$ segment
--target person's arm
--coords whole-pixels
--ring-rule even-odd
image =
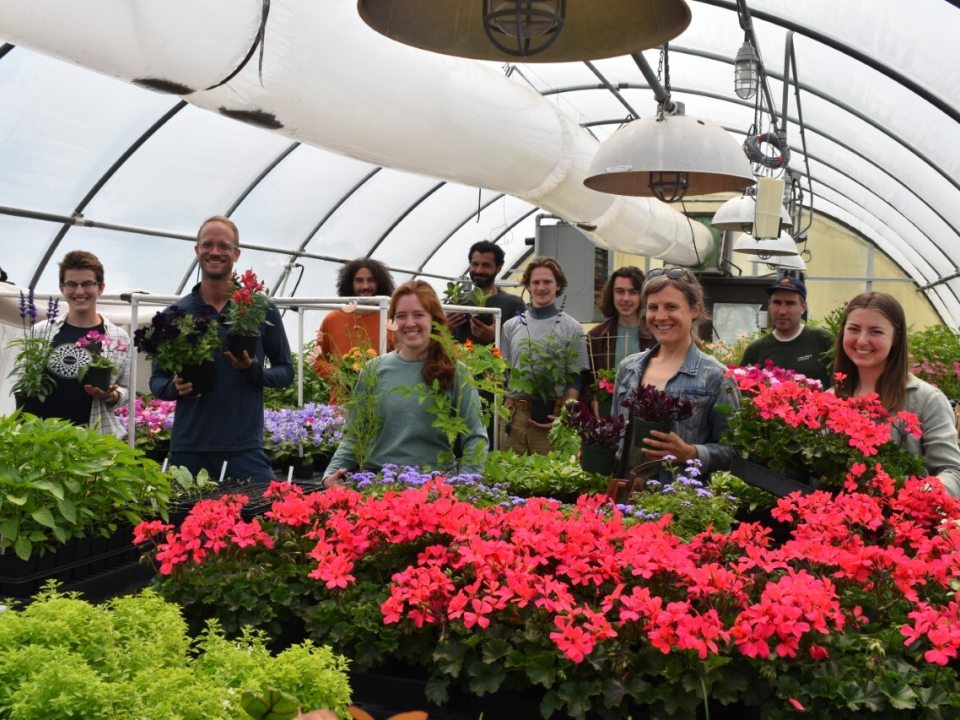
[[[463,452],[460,472],[466,474],[481,474],[486,459],[488,447],[488,438],[482,418],[480,398],[477,389],[466,379],[466,371],[463,365],[458,365],[455,379],[458,389],[458,413],[468,426],[467,432],[461,435]]]
[[[719,409],[718,405],[727,405],[733,412],[740,408],[740,398],[739,391],[733,379],[724,375],[720,375],[714,401],[708,411],[708,430],[705,442],[693,444],[696,451],[704,472],[728,469],[736,453],[735,448],[725,444],[721,444],[720,440],[728,427],[728,418],[726,413]]]
[[[294,371],[291,353],[279,312],[275,305],[271,302],[267,315],[268,324],[262,326],[261,336],[265,357],[270,360],[270,367],[264,367],[261,363],[254,361],[252,365],[245,370],[241,370],[249,382],[267,387],[280,388],[289,386],[293,382],[294,376]]]
[[[358,408],[363,407],[369,402],[364,396],[368,393],[376,390],[376,360],[366,364],[361,371],[356,384],[352,400],[347,406],[347,416],[342,438],[324,473],[324,482],[331,476],[337,474],[336,480],[339,481],[345,473],[340,471],[353,471],[359,469],[355,451],[356,442],[355,437],[355,428],[358,421]]]
[[[329,382],[334,375],[336,369],[333,363],[329,361],[332,345],[328,328],[328,319],[333,317],[328,313],[322,321],[317,331],[314,350],[314,357],[311,365],[318,376]]]
[[[920,440],[922,451],[928,472],[939,479],[949,494],[955,497],[960,497],[960,450],[957,433],[956,416],[946,396],[937,388],[930,386],[922,389],[928,395],[916,414],[921,424],[922,435]]]

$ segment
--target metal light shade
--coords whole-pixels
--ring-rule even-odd
[[[737,231],[752,234],[756,204],[755,199],[749,194],[732,198],[723,203],[715,213],[711,222],[711,226],[721,230],[730,231]],[[781,211],[781,228],[790,228],[793,224],[793,220],[784,206]]]
[[[374,30],[398,42],[447,55],[511,63],[520,57],[529,62],[554,62],[579,61],[626,55],[659,46],[683,32],[690,23],[691,11],[684,0],[358,0],[357,7],[361,18]],[[565,5],[563,16],[558,12]]]
[[[601,145],[590,166],[584,184],[591,189],[611,194],[635,196],[652,196],[667,201],[689,196],[742,190],[756,182],[751,167],[739,144],[722,128],[707,120],[679,115],[659,117],[653,116],[636,120],[617,131]]]
[[[762,263],[772,268],[806,271],[807,267],[806,263],[801,256],[797,255],[787,256],[772,256],[765,258],[755,255],[745,255],[742,259],[748,262],[753,262]]]
[[[742,235],[735,241],[732,250],[741,253],[754,254],[764,259],[776,256],[791,256],[798,255],[796,244],[791,236],[785,232],[781,232],[778,238],[764,239],[757,239],[747,235]]]
[[[753,98],[756,94],[759,82],[759,59],[752,45],[749,40],[745,40],[737,54],[735,62],[735,92],[738,97],[747,100]]]

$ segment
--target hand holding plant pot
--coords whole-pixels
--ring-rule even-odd
[[[620,415],[601,417],[595,416],[590,407],[584,402],[577,401],[567,404],[561,416],[561,423],[575,432],[581,438],[581,449],[580,464],[585,471],[608,475],[613,475],[616,453],[625,425],[625,419]]]
[[[82,383],[104,392],[112,392],[117,388],[112,382],[113,377],[117,372],[123,356],[128,350],[128,346],[124,341],[93,330],[87,333],[85,337],[78,339],[75,344],[77,348],[84,348],[92,355],[89,363],[81,367],[78,372],[78,380]]]
[[[579,373],[577,351],[572,342],[551,335],[541,339],[525,338],[519,342],[520,354],[510,376],[509,390],[535,398],[530,419],[540,423],[550,423],[558,399],[562,397],[567,387],[575,380]]]
[[[187,314],[183,309],[175,306],[154,315],[150,326],[138,329],[134,336],[134,344],[140,351],[145,353],[159,368],[193,384],[192,394],[208,393],[213,391],[213,359],[222,347],[217,321],[212,316]]]
[[[227,350],[238,361],[243,362],[247,358],[252,359],[255,354],[262,323],[270,324],[266,319],[270,302],[264,284],[258,280],[251,268],[239,276],[233,276],[234,291],[225,310],[226,324],[229,328]]]
[[[630,428],[627,434],[624,452],[627,467],[634,467],[652,458],[643,452],[650,449],[643,441],[648,438],[659,439],[653,432],[672,434],[672,423],[684,420],[692,415],[693,407],[689,401],[672,395],[651,385],[641,385],[632,397],[623,402],[623,406],[628,409],[630,417]]]

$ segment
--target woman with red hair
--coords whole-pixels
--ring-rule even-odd
[[[479,396],[463,365],[452,359],[433,333],[443,331],[445,319],[441,304],[433,288],[424,281],[414,280],[401,285],[392,295],[387,317],[395,331],[395,350],[366,364],[361,372],[353,398],[348,408],[347,424],[343,439],[327,469],[325,484],[339,482],[349,470],[378,470],[385,464],[407,465],[468,473],[480,473],[487,453],[487,434],[482,420]],[[454,458],[453,447],[445,431],[434,426],[441,415],[452,427],[458,417],[464,430],[458,437],[463,450],[461,459]]]

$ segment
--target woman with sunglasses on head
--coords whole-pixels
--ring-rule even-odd
[[[929,475],[937,477],[952,496],[960,496],[960,461],[955,414],[946,396],[937,388],[909,373],[909,353],[904,309],[895,298],[885,293],[869,292],[858,295],[846,304],[836,345],[835,376],[843,378],[835,382],[834,391],[839,397],[855,397],[876,393],[887,412],[894,413],[904,410],[916,415],[920,422],[922,434],[920,438],[909,435],[900,438],[908,451],[923,456]]]
[[[727,426],[726,416],[716,405],[721,403],[736,409],[739,405],[739,393],[732,379],[726,376],[727,368],[716,359],[700,351],[695,341],[698,325],[705,315],[703,288],[692,272],[681,268],[656,268],[647,273],[640,297],[646,324],[656,343],[652,348],[624,359],[619,365],[613,396],[614,407],[629,421],[629,411],[622,403],[633,398],[642,386],[651,385],[669,394],[690,402],[693,412],[688,418],[674,422],[670,432],[653,431],[644,441],[643,455],[651,460],[660,460],[672,455],[679,465],[694,459],[699,460],[704,473],[729,468],[734,449],[719,443],[720,439]]]

